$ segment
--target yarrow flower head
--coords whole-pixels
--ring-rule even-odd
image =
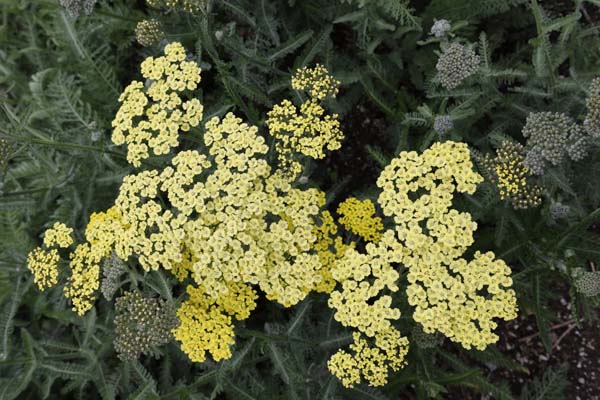
[[[306,90],[312,98],[304,102],[298,109],[290,100],[286,100],[275,106],[268,113],[267,123],[269,130],[269,134],[275,138],[275,146],[278,153],[279,168],[292,177],[297,177],[302,170],[298,158],[303,156],[318,159],[324,158],[326,150],[332,151],[340,148],[344,136],[340,129],[340,124],[337,114],[327,115],[324,108],[319,102],[328,96],[336,97],[338,90],[339,82],[331,76],[325,67],[318,64],[314,69],[305,67],[297,71],[292,78],[292,87],[297,90]]]
[[[152,46],[158,43],[166,37],[162,29],[160,22],[152,19],[150,20],[139,21],[135,29],[136,40],[143,46],[146,47]]]
[[[105,259],[102,264],[102,278],[100,290],[105,298],[110,301],[120,286],[120,278],[127,270],[125,262],[118,258],[114,252],[109,256],[111,257]]]
[[[324,159],[326,150],[332,151],[340,148],[344,136],[340,129],[340,124],[337,114],[325,115],[325,109],[315,100],[309,100],[302,104],[299,110],[290,100],[285,100],[280,104],[274,106],[272,110],[268,112],[267,124],[271,135],[276,139],[276,148],[281,166],[289,165],[294,154],[307,156],[316,159]],[[299,172],[298,165],[291,169],[295,176]]]
[[[600,271],[586,271],[581,268],[578,268],[573,271],[573,277],[575,285],[576,290],[580,293],[587,297],[592,297],[600,295]]]
[[[51,229],[47,230],[45,233],[43,244],[47,247],[53,247],[66,248],[73,244],[73,229],[60,222],[56,222]]]
[[[583,125],[588,135],[594,138],[600,138],[600,77],[593,79],[589,89],[590,94],[586,101],[587,113]]]
[[[436,20],[432,26],[430,31],[431,35],[432,35],[439,38],[441,37],[445,37],[451,30],[451,25],[449,21],[445,19],[440,19],[442,20]]]
[[[160,7],[179,8],[191,13],[197,12],[201,10],[206,8],[208,0],[146,0],[149,6],[157,8]]]
[[[545,112],[539,112],[535,113],[530,113],[523,128],[522,132],[524,137],[528,138],[526,149],[527,155],[525,161],[525,165],[534,173],[538,175],[542,175],[548,162],[557,167],[567,155],[575,161],[581,160],[586,156],[588,144],[587,139],[582,127],[578,125],[565,114],[561,113]]]
[[[28,269],[31,271],[34,276],[34,282],[41,291],[54,286],[58,283],[58,264],[60,259],[57,249],[48,250],[44,250],[40,248],[37,248],[29,253],[27,260]]]
[[[381,237],[383,229],[383,223],[381,218],[375,215],[376,213],[375,207],[372,201],[368,199],[361,201],[353,197],[351,197],[338,205],[337,213],[342,217],[338,220],[346,229],[362,237],[364,240],[376,242]]]
[[[440,332],[450,339],[468,349],[472,347],[483,349],[489,344],[497,341],[498,337],[491,331],[497,326],[492,318],[511,319],[516,316],[516,296],[511,287],[510,269],[503,261],[494,259],[493,253],[474,253],[474,260],[468,261],[460,257],[473,242],[473,233],[477,227],[468,214],[451,209],[453,192],[473,193],[482,179],[473,169],[468,147],[464,143],[446,142],[435,144],[421,155],[414,152],[403,152],[386,167],[376,183],[383,190],[378,199],[385,215],[392,217],[396,223],[397,257],[408,269],[408,302],[415,307],[413,319],[422,325],[426,333]]]
[[[141,166],[141,161],[149,156],[149,148],[157,155],[168,154],[171,148],[178,146],[178,131],[188,131],[199,124],[202,119],[203,107],[197,99],[183,101],[178,93],[195,90],[200,80],[200,69],[194,61],[185,61],[185,50],[180,43],[174,42],[165,47],[165,55],[157,58],[149,57],[141,64],[142,75],[151,82],[147,90],[142,82],[134,81],[126,88],[119,98],[121,105],[112,124],[113,128],[112,141],[118,145],[127,143],[128,147],[127,158],[130,163],[137,167]]]
[[[175,328],[178,322],[176,317],[174,308],[161,299],[145,297],[138,292],[128,292],[115,300],[115,333],[114,346],[119,358],[124,361],[130,361],[138,359],[141,354],[150,354],[152,347],[164,345],[173,339],[171,330]]]
[[[206,289],[188,286],[187,291],[189,299],[182,304],[177,313],[180,323],[173,331],[174,337],[182,343],[182,349],[193,362],[205,362],[207,352],[217,361],[230,358],[231,354],[230,346],[235,342],[232,319],[243,320],[249,317],[251,311],[255,308],[256,292],[246,284],[239,284],[229,284],[227,292],[215,298],[206,294]]]
[[[92,13],[95,4],[97,0],[60,0],[60,5],[64,7],[68,11],[70,15],[74,17],[78,17],[82,12],[88,15]]]
[[[553,202],[550,207],[550,214],[552,219],[556,221],[567,218],[570,212],[570,207],[559,202]]]
[[[373,386],[381,386],[386,384],[388,376],[390,370],[397,371],[406,365],[405,357],[408,352],[408,339],[401,336],[397,330],[390,328],[383,331],[372,340],[357,332],[353,333],[353,342],[350,346],[350,353],[340,350],[331,357],[327,363],[329,371],[340,379],[344,386],[351,387],[361,382],[362,377]]]
[[[436,116],[434,122],[434,131],[440,135],[444,135],[446,134],[454,128],[454,125],[452,119],[449,115],[439,115],[441,116]]]
[[[504,141],[501,146],[496,152],[496,158],[488,154],[483,160],[483,165],[487,171],[491,181],[496,185],[499,191],[501,199],[509,199],[515,209],[524,209],[538,206],[541,202],[542,188],[536,185],[531,182],[532,178],[529,168],[525,165],[524,150],[523,146],[517,143],[508,141]]]
[[[452,43],[441,55],[436,65],[436,69],[438,73],[438,77],[442,85],[446,89],[451,90],[456,88],[466,79],[478,71],[480,61],[480,57],[472,50],[459,43]]]
[[[330,75],[328,69],[318,63],[316,66],[312,68],[304,67],[296,71],[292,77],[292,88],[296,90],[303,90],[309,93],[311,97],[318,100],[322,100],[327,97],[334,97],[338,94],[340,82]]]

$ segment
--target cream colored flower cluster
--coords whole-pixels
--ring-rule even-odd
[[[468,213],[462,213],[451,209],[454,192],[473,193],[477,185],[482,179],[473,169],[467,145],[463,143],[446,142],[435,144],[420,156],[413,152],[403,153],[383,171],[377,183],[383,190],[378,200],[386,215],[395,218],[397,237],[405,246],[402,262],[409,270],[407,291],[409,303],[416,307],[413,318],[423,326],[426,333],[438,331],[467,348],[483,349],[489,344],[496,342],[498,338],[492,331],[497,325],[493,318],[508,320],[516,317],[516,299],[510,276],[511,270],[502,260],[495,260],[493,253],[475,253],[473,260],[469,262],[461,257],[472,241],[476,226]]]
[[[196,12],[206,7],[208,0],[146,0],[147,4],[151,6],[157,8],[161,6],[171,8],[179,8],[191,13]]]
[[[216,359],[228,358],[233,336],[232,317],[245,320],[254,306],[255,286],[265,293],[267,298],[288,307],[298,303],[312,290],[330,291],[334,284],[329,267],[322,264],[339,257],[346,246],[336,239],[334,248],[329,247],[337,228],[322,210],[325,203],[325,194],[315,189],[300,190],[292,187],[290,176],[271,169],[266,160],[268,147],[256,128],[229,113],[223,119],[215,117],[206,123],[203,137],[206,151],[188,150],[177,153],[166,168],[142,171],[124,177],[114,206],[106,211],[92,214],[85,232],[86,242],[78,245],[70,256],[72,274],[65,288],[65,295],[72,300],[74,310],[81,315],[91,308],[99,285],[100,262],[112,254],[125,262],[134,258],[145,271],[161,269],[170,270],[178,280],[187,283],[189,298],[178,312],[181,324],[173,333],[182,343],[182,348],[194,360],[204,360],[207,351]],[[153,82],[145,93],[139,83],[131,83],[122,96],[123,104],[117,116],[113,138],[117,144],[127,142],[131,162],[138,166],[145,155],[135,149],[147,144],[160,154],[177,145],[176,133],[200,122],[202,106],[195,99],[182,104],[176,92],[195,89],[199,79],[197,65],[184,62],[185,54],[182,46],[175,42],[165,49],[165,57],[149,58],[142,63],[142,74]],[[49,242],[64,242],[66,230],[59,228],[45,234]],[[146,136],[146,124],[158,124],[159,136]],[[56,258],[36,255],[39,260],[54,263]],[[180,105],[185,110],[197,110],[185,115],[178,109]],[[145,109],[150,99],[158,102]]]
[[[313,97],[307,100],[298,108],[290,100],[286,100],[275,106],[268,114],[267,124],[269,129],[269,134],[275,138],[280,166],[294,176],[300,173],[301,166],[297,158],[304,156],[316,159],[324,159],[326,150],[332,151],[340,148],[344,136],[341,130],[337,114],[327,115],[320,101],[328,95],[335,96],[339,82],[332,77],[324,67],[320,66],[314,69],[301,69],[292,79],[292,86],[297,89],[304,89]]]
[[[127,160],[138,168],[142,160],[148,158],[150,149],[157,155],[168,154],[171,148],[178,146],[178,131],[188,131],[199,124],[202,119],[203,107],[197,99],[183,101],[179,93],[195,90],[200,80],[200,69],[194,61],[185,61],[185,50],[180,43],[171,43],[164,48],[165,55],[157,58],[149,57],[141,64],[142,76],[151,82],[147,88],[140,81],[132,81],[118,99],[121,105],[112,123],[113,129],[112,140],[116,145],[128,144]]]
[[[339,91],[340,82],[330,75],[328,70],[320,64],[316,64],[315,68],[304,67],[296,71],[292,77],[292,88],[296,90],[302,90],[308,92],[311,97],[318,100],[322,100],[328,97],[336,97]]]
[[[379,386],[386,383],[389,370],[398,371],[404,364],[404,358],[408,351],[408,340],[390,323],[400,317],[400,309],[392,307],[392,297],[388,294],[384,294],[386,290],[392,292],[398,291],[397,282],[399,275],[392,265],[401,261],[403,248],[396,238],[393,230],[387,230],[377,243],[367,243],[365,255],[353,249],[346,251],[344,255],[336,264],[332,271],[334,279],[342,285],[330,294],[329,306],[336,310],[334,318],[345,326],[355,328],[358,332],[353,333],[354,342],[350,347],[352,354],[340,349],[328,362],[329,370],[340,379],[345,386],[351,387],[365,379],[373,386]]]

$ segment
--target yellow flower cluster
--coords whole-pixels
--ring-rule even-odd
[[[55,222],[52,228],[46,231],[43,242],[44,246],[49,247],[53,247],[66,248],[73,244],[73,229],[60,222]]]
[[[228,284],[228,292],[216,298],[207,295],[205,288],[188,285],[187,290],[189,299],[183,303],[176,313],[181,323],[173,332],[175,338],[182,343],[182,349],[193,362],[203,362],[206,358],[206,352],[209,352],[213,359],[217,361],[231,357],[230,347],[235,341],[232,320],[232,316],[239,320],[243,320],[249,317],[251,311],[255,308],[256,292],[250,287],[242,283]]]
[[[393,328],[388,328],[375,337],[374,346],[370,345],[368,340],[358,332],[353,333],[353,342],[350,346],[353,355],[341,349],[329,359],[328,364],[329,371],[340,379],[344,387],[352,387],[360,382],[363,377],[373,386],[382,386],[386,384],[389,370],[398,371],[406,365],[405,357],[408,352],[408,340],[400,335],[400,332]]]
[[[100,266],[101,254],[92,246],[88,243],[78,244],[73,253],[70,254],[70,266],[72,274],[68,280],[64,290],[65,297],[71,299],[73,306],[73,310],[79,315],[83,315],[92,307],[96,297],[96,293],[99,287]]]
[[[308,92],[311,97],[318,100],[322,100],[327,97],[334,97],[338,94],[340,82],[333,77],[325,67],[319,64],[318,64],[313,68],[304,67],[296,71],[292,77],[292,88],[296,90],[303,90]]]
[[[163,6],[171,8],[180,8],[188,12],[193,13],[198,11],[206,7],[207,0],[147,0],[147,4],[153,7],[158,7]]]
[[[57,249],[45,250],[38,247],[30,252],[27,259],[28,265],[28,269],[34,274],[34,281],[40,290],[44,291],[47,288],[49,288],[57,284],[58,280],[58,263],[60,259]]]
[[[483,349],[489,344],[496,342],[499,337],[491,332],[497,326],[492,318],[511,319],[516,317],[516,296],[511,287],[510,268],[501,260],[495,260],[493,253],[475,253],[473,261],[468,262],[461,257],[472,241],[476,225],[468,213],[462,213],[451,209],[454,191],[472,193],[482,178],[474,172],[467,145],[463,143],[447,142],[435,144],[420,156],[414,152],[404,152],[384,169],[376,184],[383,189],[378,199],[386,215],[395,218],[397,238],[404,243],[402,262],[409,270],[407,291],[409,303],[416,307],[413,318],[422,325],[426,334],[438,331],[467,348]]]
[[[501,200],[509,199],[515,209],[524,209],[537,206],[541,203],[542,188],[536,185],[531,182],[532,174],[525,164],[524,148],[521,144],[508,141],[504,141],[496,153],[496,158],[488,154],[482,161],[483,165],[488,172],[492,182],[497,186]]]
[[[34,274],[34,281],[41,291],[54,286],[58,283],[58,265],[60,258],[57,248],[67,248],[74,242],[72,237],[73,229],[60,222],[55,222],[52,227],[44,233],[43,248],[37,247],[28,254],[28,269]]]
[[[382,234],[383,228],[383,223],[381,218],[375,215],[375,207],[372,201],[368,199],[361,201],[356,198],[352,197],[347,199],[338,206],[337,213],[342,217],[338,220],[346,229],[360,236],[367,241],[375,242],[379,240]]]
[[[267,124],[271,135],[276,139],[276,148],[281,169],[286,170],[290,175],[295,176],[302,170],[297,158],[303,156],[319,159],[325,158],[325,150],[333,151],[340,148],[344,136],[340,129],[340,124],[337,114],[326,115],[325,110],[319,102],[328,95],[336,96],[338,83],[323,66],[318,65],[315,69],[302,68],[292,77],[292,88],[307,90],[313,97],[297,107],[289,100],[284,100],[268,112]]]
[[[318,255],[322,267],[320,271],[321,280],[313,290],[323,293],[331,293],[336,284],[331,271],[337,260],[344,256],[347,249],[354,248],[355,244],[352,242],[349,244],[344,244],[341,236],[337,236],[338,228],[330,212],[324,210],[320,217],[321,221],[320,225],[315,227],[313,231],[317,238],[314,248]]]
[[[185,50],[180,43],[171,43],[164,48],[165,55],[157,58],[149,57],[141,64],[142,76],[151,82],[146,90],[142,82],[132,81],[125,89],[119,98],[121,105],[112,123],[113,129],[112,140],[116,145],[128,144],[127,160],[138,168],[142,160],[149,157],[149,147],[157,155],[168,154],[171,148],[178,146],[178,131],[188,131],[199,124],[202,119],[203,107],[196,98],[184,102],[178,94],[186,90],[195,90],[200,80],[200,69],[194,61],[185,61]]]
[[[403,249],[396,239],[393,230],[387,230],[377,243],[367,243],[365,255],[354,249],[347,250],[344,255],[335,265],[332,272],[334,278],[342,286],[330,294],[329,306],[336,310],[334,318],[343,325],[357,329],[354,338],[354,343],[350,348],[354,351],[353,355],[343,350],[338,351],[329,361],[328,366],[331,372],[340,378],[345,386],[352,386],[360,382],[362,376],[375,386],[384,385],[387,380],[388,369],[397,370],[402,367],[404,357],[408,350],[408,341],[392,326],[391,321],[396,320],[400,317],[400,309],[392,307],[392,296],[381,293],[386,290],[394,292],[399,289],[396,283],[399,277],[398,272],[392,267],[392,263],[397,263],[402,259]],[[387,339],[393,335],[395,344],[390,346]],[[367,340],[374,341],[374,348],[367,345]]]

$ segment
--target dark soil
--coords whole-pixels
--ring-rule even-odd
[[[533,376],[541,376],[546,370],[564,365],[568,368],[568,385],[566,391],[566,398],[576,400],[600,400],[600,387],[597,382],[600,375],[600,324],[599,320],[591,321],[584,321],[582,326],[577,326],[572,319],[571,304],[565,295],[560,300],[560,307],[557,314],[557,323],[553,324],[550,333],[550,338],[552,342],[552,350],[548,355],[539,336],[536,321],[534,315],[522,316],[506,324],[499,333],[502,340],[499,347],[502,352],[518,362],[528,370],[529,374],[498,370],[498,375],[510,381],[514,393],[519,393],[526,382],[531,381]]]

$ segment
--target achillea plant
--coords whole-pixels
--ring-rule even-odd
[[[421,155],[414,152],[403,152],[384,169],[376,183],[382,190],[378,200],[385,215],[393,219],[395,228],[386,231],[376,244],[368,243],[365,254],[349,249],[333,270],[333,277],[341,284],[341,288],[333,291],[328,304],[336,310],[335,318],[345,326],[356,328],[350,354],[342,349],[332,357],[328,364],[330,371],[341,379],[344,386],[352,386],[365,379],[375,386],[386,384],[388,370],[396,371],[404,365],[408,342],[391,324],[400,317],[400,310],[392,306],[392,297],[380,292],[386,289],[394,293],[397,289],[398,272],[392,266],[401,263],[408,268],[408,302],[416,308],[412,318],[422,325],[425,333],[439,332],[468,349],[472,347],[482,350],[499,339],[492,331],[497,327],[496,318],[507,320],[515,318],[517,310],[515,293],[512,289],[511,269],[501,260],[496,259],[492,252],[474,254],[473,260],[467,261],[461,257],[472,242],[476,225],[468,214],[451,209],[453,192],[473,193],[482,177],[474,172],[467,146],[462,143],[447,142],[435,144]],[[395,345],[390,348],[388,340],[391,336]]]
[[[112,124],[113,128],[112,141],[118,145],[127,143],[128,147],[127,160],[136,167],[140,167],[142,159],[149,158],[149,148],[157,155],[164,155],[178,145],[178,134],[198,125],[202,119],[203,107],[197,99],[183,101],[180,92],[195,90],[200,80],[200,69],[194,61],[185,61],[185,49],[178,43],[171,43],[165,47],[165,55],[157,58],[149,57],[141,64],[142,76],[152,81],[147,90],[141,81],[132,81],[118,99],[122,104]]]
[[[216,361],[230,358],[235,340],[234,322],[248,319],[255,308],[259,293],[287,308],[297,304],[312,291],[326,292],[336,320],[355,331],[348,351],[341,349],[327,362],[330,370],[348,387],[365,380],[376,387],[386,383],[389,371],[397,371],[405,365],[409,342],[394,325],[401,315],[390,294],[399,290],[397,264],[408,267],[408,302],[416,308],[413,317],[429,334],[437,331],[468,348],[482,349],[497,340],[494,318],[514,319],[516,306],[509,268],[492,254],[476,252],[471,262],[460,258],[471,243],[476,225],[467,214],[450,209],[454,191],[472,193],[482,178],[473,171],[467,144],[452,142],[435,144],[421,155],[404,151],[385,168],[377,182],[382,191],[377,202],[395,225],[386,231],[372,201],[350,198],[339,205],[340,224],[368,241],[363,250],[342,242],[337,225],[325,207],[325,194],[318,190],[293,188],[294,174],[271,167],[266,160],[267,144],[256,128],[229,113],[222,118],[214,117],[205,123],[202,150],[179,150],[165,168],[147,169],[125,175],[112,208],[91,215],[85,231],[85,242],[78,244],[69,255],[71,272],[63,292],[80,316],[94,306],[103,268],[102,291],[109,300],[119,287],[120,276],[126,269],[120,260],[137,263],[145,271],[168,271],[186,287],[187,296],[174,315],[165,301],[143,297],[137,292],[128,292],[116,300],[116,349],[122,359],[132,360],[175,337],[192,362],[205,362],[208,353]],[[113,139],[117,144],[128,143],[127,159],[136,167],[148,156],[148,145],[157,154],[165,154],[178,145],[178,132],[199,124],[203,107],[195,98],[183,103],[177,92],[196,89],[200,73],[196,63],[184,61],[185,51],[179,43],[167,44],[164,57],[145,59],[141,72],[151,82],[147,91],[135,81],[125,89],[114,125]],[[30,266],[41,288],[57,284],[58,248],[72,246],[72,229],[58,222],[44,235],[44,245],[51,253],[39,248],[30,254]],[[320,67],[301,70],[294,78],[293,85],[310,93],[309,108],[329,94],[335,94],[337,83]],[[320,136],[305,137],[305,148],[281,146],[282,152],[303,151],[316,143],[314,158],[324,157],[323,149],[332,131],[322,131]],[[307,119],[302,122],[306,129],[319,131],[320,120]],[[271,134],[278,125],[270,121]]]

